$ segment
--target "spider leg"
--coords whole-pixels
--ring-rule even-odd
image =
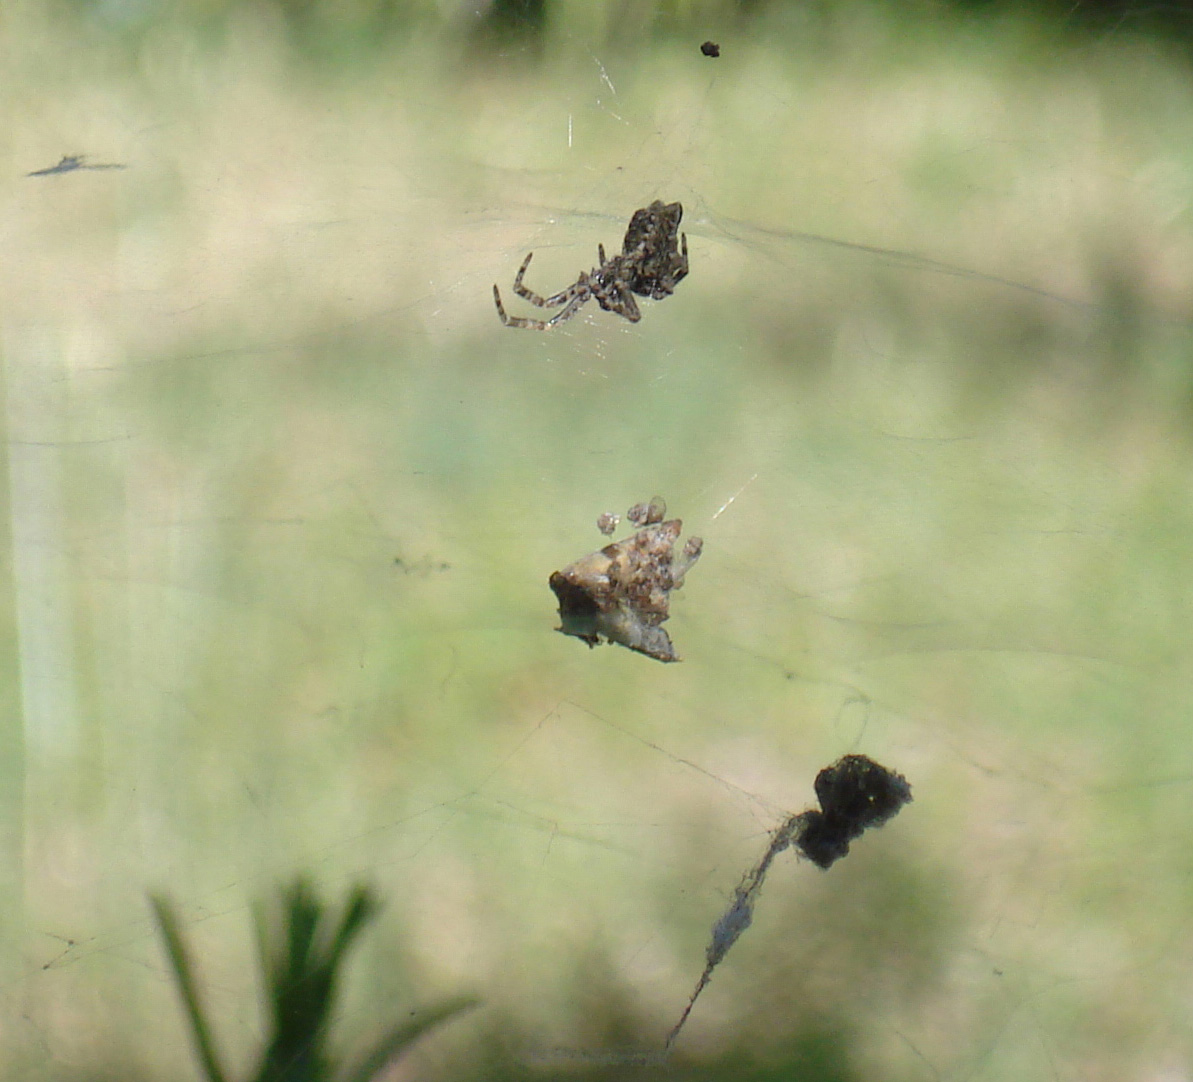
[[[586,276],[582,274],[581,280],[566,289],[546,298],[546,306],[551,307],[568,304],[579,295],[587,299],[592,295]]]
[[[623,286],[619,286],[619,293],[622,300],[622,307],[616,311],[630,322],[635,323],[641,319],[641,314],[636,302],[630,290]]]
[[[677,282],[687,275],[689,271],[688,249],[686,233],[681,235],[682,242],[681,255],[681,266],[674,277],[674,281]]]
[[[533,329],[538,330],[545,330],[549,325],[548,321],[539,320],[522,317],[508,317],[504,325],[508,327]]]
[[[552,306],[549,300],[534,292],[523,285],[523,277],[533,257],[533,252],[529,252],[525,258],[518,271],[513,284],[513,291],[517,295],[540,307],[547,307]]]
[[[498,313],[503,325],[508,327],[544,330],[551,325],[553,321],[536,320],[523,317],[510,317],[506,312],[503,305],[498,287],[495,283],[493,287],[494,298]]]
[[[519,325],[508,317],[502,302],[498,287],[495,283],[493,286],[493,293],[496,306],[500,318],[504,326]]]
[[[593,282],[592,295],[602,309],[608,311],[616,311],[617,300],[614,285],[610,282],[603,282],[598,279]]]
[[[594,290],[593,295],[604,310],[610,311],[621,316],[630,322],[635,323],[641,319],[640,311],[627,284],[614,280],[605,285],[599,290]]]
[[[565,289],[548,297],[543,297],[523,285],[523,277],[532,259],[533,253],[529,253],[520,268],[515,278],[513,288],[515,293],[538,307],[556,307],[570,302],[577,294],[586,290],[587,286],[587,275],[582,273],[578,281]]]
[[[607,261],[603,244],[598,244],[599,265],[603,267]]]
[[[579,309],[592,295],[588,292],[577,294],[568,305],[548,320],[540,320],[521,317],[508,317],[504,311],[495,285],[494,290],[495,297],[503,324],[510,327],[540,330],[545,330],[555,326],[573,317]]]
[[[582,305],[588,301],[594,295],[586,288],[578,293],[562,310],[546,321],[544,327],[552,327],[573,317]]]

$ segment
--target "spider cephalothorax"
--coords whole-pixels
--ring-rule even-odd
[[[607,259],[603,245],[598,245],[599,266],[590,272],[582,272],[574,284],[544,299],[523,285],[522,281],[533,255],[526,256],[514,280],[513,292],[540,308],[564,307],[547,321],[506,315],[497,285],[492,288],[498,313],[504,325],[543,330],[570,319],[586,301],[594,298],[602,309],[616,313],[633,323],[642,318],[633,294],[660,300],[670,295],[689,270],[686,236],[677,233],[684,209],[679,202],[667,204],[657,200],[633,214],[624,237],[622,251]]]

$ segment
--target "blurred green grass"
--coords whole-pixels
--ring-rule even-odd
[[[693,38],[593,54],[585,25],[487,64],[448,36],[401,36],[357,66],[311,69],[267,9],[247,9],[209,39],[178,19],[111,43],[22,8],[7,23],[13,61],[2,147],[9,166],[2,315],[11,547],[5,594],[7,670],[19,692],[5,758],[6,884],[4,1074],[23,1078],[176,1077],[189,1053],[142,898],[147,887],[182,898],[220,1028],[253,1047],[255,975],[243,971],[243,905],[300,868],[329,883],[368,875],[388,904],[377,951],[348,993],[351,1021],[381,1023],[398,1003],[475,989],[489,1013],[418,1053],[419,1077],[626,1077],[603,1050],[661,1042],[701,969],[707,931],[782,812],[808,804],[817,768],[856,749],[908,774],[917,802],[830,874],[776,867],[753,927],[718,971],[679,1047],[679,1077],[1123,1078],[1173,1062],[1190,1039],[1180,1000],[1188,956],[1189,429],[1190,75],[1174,52],[1130,38],[1066,44],[1026,22],[988,28],[859,8],[830,41],[741,33],[708,63]],[[594,518],[660,492],[707,545],[669,624],[685,663],[669,667],[557,636],[547,574],[598,544]],[[501,329],[490,299],[532,248],[534,288],[560,288],[620,236],[630,211],[657,196],[684,201],[694,273],[635,328],[595,311],[546,336]],[[31,179],[23,174],[80,151],[128,169]],[[597,1055],[555,1066],[530,1052],[563,1047]]]

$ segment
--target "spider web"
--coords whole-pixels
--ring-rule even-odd
[[[717,61],[690,47],[632,61],[569,37],[566,75],[523,76],[520,46],[437,105],[410,106],[408,89],[435,85],[431,62],[294,93],[248,26],[224,58],[224,88],[193,104],[165,61],[76,120],[96,92],[84,79],[29,93],[41,122],[18,126],[13,250],[4,333],[12,550],[12,678],[23,728],[14,740],[11,910],[24,916],[6,943],[4,1056],[31,1078],[55,1079],[121,1057],[163,1078],[189,1055],[143,891],[167,889],[182,905],[222,1045],[242,1059],[259,1036],[246,903],[303,868],[328,892],[363,877],[389,904],[360,959],[342,1019],[349,1034],[442,992],[478,991],[521,1061],[537,1069],[679,1069],[737,1047],[764,1057],[825,1033],[849,1047],[848,1075],[944,1079],[1183,1076],[1188,865],[1186,473],[1178,359],[1189,346],[1177,289],[1190,191],[1169,144],[1097,146],[1126,108],[1069,73],[1014,102],[1004,73],[921,46],[921,63],[868,77],[857,66],[796,68],[726,33]],[[667,623],[682,665],[558,637],[547,574],[604,543],[594,520],[659,493],[706,546]],[[700,974],[713,927],[788,815],[812,805],[816,771],[852,751],[906,774],[916,802],[827,873],[779,855],[745,933],[719,965],[670,1061],[654,1061]],[[634,326],[593,305],[547,335],[499,326],[489,287],[507,287],[528,250],[535,291],[558,291],[618,243],[631,213],[656,198],[683,202],[693,272]],[[20,176],[82,149],[128,168],[78,176]],[[417,1069],[446,1074],[467,1055],[446,1035],[418,1051]],[[1167,67],[1147,92],[1178,97],[1188,78]],[[138,95],[165,80],[174,94],[159,117]]]

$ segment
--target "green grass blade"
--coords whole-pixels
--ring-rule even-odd
[[[318,900],[309,882],[301,877],[283,892],[280,907],[272,917],[263,907],[257,914],[257,935],[266,977],[266,994],[271,1033],[255,1082],[326,1082],[332,1074],[326,1049],[338,987],[348,952],[355,938],[378,910],[378,904],[367,887],[353,887],[339,920],[332,917],[331,908]]]
[[[328,952],[330,958],[335,959],[337,964],[356,936],[379,912],[380,907],[375,897],[367,887],[355,886],[347,903],[340,927],[336,933]]]
[[[181,933],[178,918],[169,899],[162,895],[150,895],[149,899],[174,971],[199,1057],[209,1082],[225,1082],[225,1076],[218,1062],[212,1037],[201,1008],[191,965]]]
[[[390,1062],[423,1034],[454,1016],[477,1006],[480,1001],[473,997],[459,997],[451,999],[420,1012],[417,1018],[396,1025],[380,1040],[374,1049],[360,1064],[357,1068],[344,1076],[343,1082],[372,1082]]]

